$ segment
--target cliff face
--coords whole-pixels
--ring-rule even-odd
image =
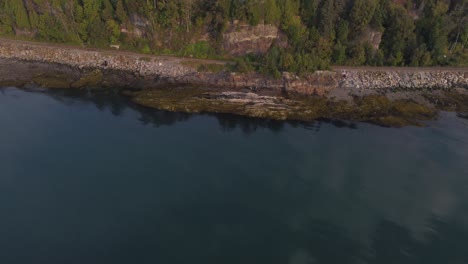
[[[270,25],[260,24],[255,26],[232,24],[223,35],[223,49],[231,55],[236,56],[251,54],[263,54],[267,53],[273,42],[280,39],[281,35],[277,27]]]
[[[278,94],[285,93],[308,95],[316,94],[323,95],[333,90],[340,89],[379,89],[400,88],[413,90],[439,88],[447,89],[458,88],[468,88],[468,68],[443,69],[421,68],[338,68],[333,71],[320,71],[302,78],[284,72],[281,79],[275,79],[253,73],[245,74],[226,72],[213,73],[197,71],[197,67],[192,65],[209,64],[225,65],[222,61],[207,61],[169,57],[148,56],[125,52],[88,50],[64,46],[50,46],[43,44],[5,40],[0,40],[0,58],[40,63],[65,65],[80,72],[81,76],[70,81],[68,87],[90,86],[90,82],[86,78],[94,80],[94,86],[121,86],[131,88],[149,88],[168,83],[177,84],[183,84],[239,90],[244,89],[267,92]],[[113,72],[112,78],[106,76]],[[94,75],[88,76],[91,71]],[[10,76],[1,76],[5,79]]]

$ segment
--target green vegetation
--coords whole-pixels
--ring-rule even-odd
[[[320,69],[327,69],[331,64],[348,65],[381,65],[404,66],[468,65],[468,0],[256,0],[22,0],[0,0],[0,34],[63,43],[70,43],[94,47],[108,48],[113,43],[125,49],[146,53],[176,55],[200,58],[222,58],[227,56],[222,47],[223,33],[235,21],[253,26],[261,23],[272,24],[279,27],[287,39],[273,44],[267,54],[237,58],[237,70],[244,71],[256,70],[279,77],[283,70],[303,74]],[[381,42],[372,37],[376,35],[381,35]]]

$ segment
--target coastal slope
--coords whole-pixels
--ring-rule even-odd
[[[228,70],[230,62],[165,56],[155,56],[112,50],[99,50],[73,46],[55,45],[6,39],[0,39],[0,86],[27,86],[33,85],[51,88],[81,88],[118,89],[133,97],[135,102],[148,106],[173,111],[202,112],[206,111],[232,113],[258,117],[281,119],[310,120],[318,118],[340,118],[381,123],[382,118],[390,120],[398,126],[397,117],[402,116],[412,122],[399,122],[403,125],[409,123],[414,124],[413,119],[426,119],[434,117],[432,109],[450,110],[464,112],[467,106],[468,68],[440,68],[336,67],[328,71],[320,71],[300,77],[284,71],[279,79],[257,73],[241,73]],[[406,116],[410,111],[417,112],[414,118],[412,113]],[[402,107],[403,102],[412,107]]]

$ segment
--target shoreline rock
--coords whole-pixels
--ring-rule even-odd
[[[370,122],[381,125],[399,127],[409,125],[422,125],[419,121],[437,118],[437,110],[455,111],[464,114],[468,113],[468,68],[421,68],[348,68],[338,67],[333,71],[320,71],[302,78],[284,72],[281,79],[273,79],[257,73],[199,72],[194,65],[206,63],[223,63],[221,62],[167,57],[147,56],[132,53],[88,50],[71,47],[60,47],[26,42],[6,41],[0,39],[0,86],[15,86],[20,87],[37,86],[54,88],[125,90],[136,104],[170,111],[230,113],[247,116],[283,120],[310,121],[321,118],[341,119]]]
[[[0,58],[22,61],[64,65],[82,70],[87,69],[106,71],[124,72],[143,80],[158,80],[154,86],[158,86],[162,81],[174,84],[196,85],[211,86],[226,89],[248,89],[254,91],[262,90],[273,91],[277,93],[294,93],[304,95],[325,95],[337,89],[388,89],[395,88],[415,90],[422,89],[444,89],[463,88],[468,89],[468,68],[389,68],[366,68],[338,67],[333,71],[319,71],[301,78],[289,73],[283,73],[281,79],[276,79],[256,73],[200,72],[192,64],[208,64],[212,63],[225,64],[225,62],[161,56],[154,56],[118,51],[94,50],[72,47],[11,40],[0,39]]]

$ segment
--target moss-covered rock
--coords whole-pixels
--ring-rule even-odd
[[[433,108],[407,99],[403,100],[389,100],[385,95],[373,95],[354,99],[356,106],[355,110],[351,112],[351,119],[370,122],[380,125],[394,127],[401,127],[411,125],[416,125],[420,126],[424,124],[418,121],[431,120],[437,116],[437,111]]]
[[[103,75],[102,71],[98,70],[94,70],[96,71],[89,72],[84,74],[80,79],[75,82],[74,81],[71,85],[72,88],[94,88],[99,87],[103,79]]]
[[[186,88],[181,88],[150,90],[129,93],[134,102],[145,106],[169,111],[197,113],[202,112],[229,113],[247,116],[282,120],[312,121],[320,118],[341,119],[356,121],[371,122],[382,126],[399,127],[410,125],[423,125],[420,121],[434,119],[437,115],[437,110],[410,100],[397,100],[393,101],[382,95],[376,95],[354,98],[354,101],[333,101],[324,97],[316,96],[309,97],[301,96],[284,97],[276,96],[263,96],[247,92],[227,92],[198,88]]]
[[[38,85],[42,87],[55,89],[66,88],[70,88],[70,84],[73,80],[70,80],[68,75],[63,74],[57,74],[53,75],[49,74],[41,74],[32,78],[31,81],[34,84]]]

